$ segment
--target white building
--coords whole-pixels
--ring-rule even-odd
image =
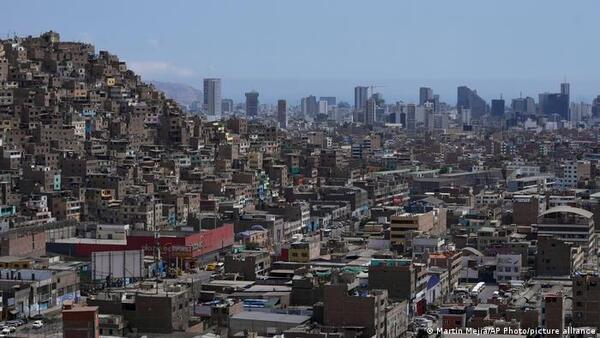
[[[215,78],[204,79],[203,88],[204,86],[203,96],[204,94],[204,113],[210,115],[220,115],[222,112],[221,83],[221,79]]]
[[[494,276],[497,282],[509,281],[514,280],[521,280],[522,268],[522,256],[513,254],[497,254],[496,259],[496,271],[494,272]]]

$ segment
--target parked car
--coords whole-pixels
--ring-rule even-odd
[[[36,329],[42,328],[43,326],[43,322],[41,320],[37,320],[33,322],[32,327]]]
[[[20,319],[15,319],[17,320],[10,320],[5,323],[9,326],[17,326],[15,327],[22,326],[24,323],[24,321]]]
[[[9,335],[11,332],[9,328],[8,327],[4,327],[0,332],[1,333],[5,335]]]

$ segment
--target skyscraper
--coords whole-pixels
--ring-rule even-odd
[[[424,103],[429,101],[433,101],[434,97],[433,91],[431,88],[427,87],[421,87],[419,90],[419,105],[424,105]]]
[[[226,112],[229,113],[233,112],[234,108],[234,104],[232,99],[222,99],[221,103],[222,107],[222,112]]]
[[[414,104],[408,104],[406,107],[406,129],[409,134],[414,134],[416,131],[416,105]]]
[[[364,86],[356,86],[354,90],[354,109],[357,111],[364,111],[368,97],[368,87]]]
[[[319,114],[323,114],[327,115],[328,111],[328,102],[324,100],[320,100],[319,102],[318,100],[318,112]]]
[[[259,101],[258,102],[259,93],[255,91],[253,91],[245,93],[246,101],[246,112],[247,116],[256,116],[258,115],[258,111]]]
[[[203,87],[204,91],[203,96],[204,97],[203,104],[204,112],[209,115],[216,115],[221,114],[222,110],[221,87],[221,79],[215,78],[208,78],[203,80]]]
[[[312,116],[316,115],[319,111],[319,105],[317,101],[315,96],[311,95],[310,96],[302,98],[301,101],[301,109],[302,115],[307,116]]]
[[[503,117],[504,116],[505,108],[505,103],[504,99],[493,99],[491,102],[491,110],[492,116],[499,118]]]
[[[328,106],[331,107],[336,106],[336,97],[332,96],[321,96],[319,99],[319,101],[327,101]]]
[[[539,100],[540,112],[544,115],[558,115],[560,119],[569,120],[570,89],[570,85],[567,83],[561,83],[560,88],[560,93],[543,93],[539,94]]]
[[[478,95],[476,90],[472,90],[466,86],[461,86],[457,88],[457,108],[466,108],[471,109],[472,116],[475,118],[479,118],[487,112],[487,105],[484,99],[483,99]]]
[[[426,101],[423,106],[424,112],[424,126],[426,131],[431,132],[434,128],[434,107],[433,102],[427,101]]]
[[[570,84],[568,83],[561,83],[561,94],[566,95],[570,95]]]
[[[280,128],[287,128],[287,101],[282,99],[279,99],[277,103],[277,120],[279,124]]]
[[[369,126],[371,126],[375,123],[376,109],[377,107],[375,98],[371,98],[366,101],[365,117],[365,124]]]
[[[458,111],[458,115],[460,124],[464,126],[472,125],[471,124],[471,110],[467,108],[459,108]]]

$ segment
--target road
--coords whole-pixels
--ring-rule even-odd
[[[488,299],[492,298],[494,292],[498,290],[498,285],[494,285],[492,284],[486,283],[485,287],[481,292],[479,296],[480,302],[484,303],[488,303],[487,302]]]
[[[16,332],[7,337],[18,337],[39,338],[46,337],[51,338],[55,338],[62,337],[62,322],[60,317],[52,317],[44,320],[44,325],[42,328],[36,329],[32,327],[33,320],[22,326],[17,328]]]

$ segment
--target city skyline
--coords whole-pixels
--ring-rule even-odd
[[[67,12],[50,3],[24,0],[9,7],[7,17],[0,26],[2,35],[35,35],[48,30],[60,31],[65,39],[94,42],[98,49],[116,51],[143,79],[184,83],[202,88],[202,78],[222,78],[223,96],[242,102],[245,92],[254,89],[261,93],[262,102],[274,104],[280,97],[297,104],[301,97],[331,95],[348,102],[352,100],[352,88],[358,85],[383,85],[379,90],[388,101],[418,101],[418,87],[432,87],[444,102],[454,103],[456,87],[466,85],[477,90],[487,101],[500,97],[536,96],[539,92],[550,91],[564,79],[573,84],[572,99],[590,101],[600,90],[600,76],[596,71],[593,20],[600,4],[590,1],[568,4],[556,1],[545,1],[543,7],[536,4],[507,1],[489,4],[473,1],[441,2],[379,2],[377,6],[367,6],[357,1],[341,1],[289,3],[265,1],[259,3],[211,2],[161,4],[156,2],[142,8],[130,3],[121,4],[118,11],[114,5],[93,9],[98,14],[93,18],[81,14],[90,11],[89,5],[66,1]],[[295,23],[290,17],[311,17],[310,24]],[[21,10],[27,10],[30,20],[18,20]],[[119,25],[106,25],[106,17],[112,17]],[[155,21],[166,24],[148,25]],[[243,33],[236,27],[244,27]]]

